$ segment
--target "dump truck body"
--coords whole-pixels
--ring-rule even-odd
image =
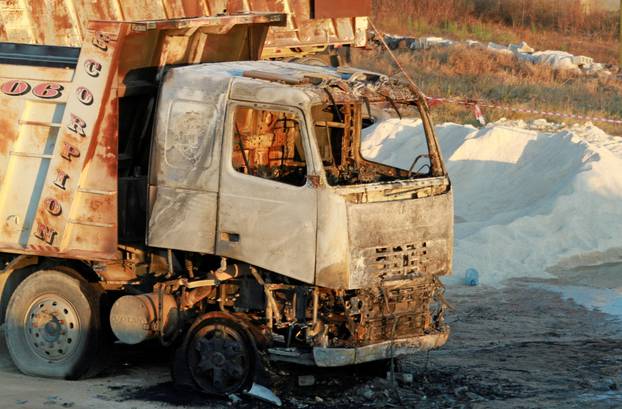
[[[119,157],[118,153],[119,101],[125,97],[144,95],[146,99],[155,99],[158,78],[166,66],[211,61],[258,58],[268,25],[282,18],[278,13],[265,15],[225,17],[142,23],[93,23],[82,49],[30,46],[18,44],[1,44],[0,50],[9,64],[0,64],[0,104],[3,110],[3,149],[0,164],[3,203],[1,212],[3,232],[0,238],[0,248],[10,251],[61,257],[80,257],[98,260],[118,260],[117,203]],[[31,59],[43,66],[27,65]]]
[[[444,321],[445,304],[440,276],[450,273],[453,233],[452,189],[422,94],[379,73],[268,61],[234,61],[260,59],[268,28],[285,23],[285,14],[263,13],[172,20],[90,23],[82,48],[0,44],[0,103],[3,108],[0,159],[0,256],[7,265],[0,277],[0,309],[7,325],[6,337],[11,356],[23,373],[76,379],[92,370],[93,358],[101,354],[98,317],[106,315],[118,340],[131,345],[155,338],[177,348],[173,370],[176,382],[210,393],[226,394],[248,389],[259,380],[261,357],[321,366],[356,364],[436,348],[444,344],[450,331]],[[390,116],[417,116],[420,126],[411,136],[417,142],[411,169],[401,169],[364,158],[360,150],[364,135]],[[107,293],[115,301],[110,309],[100,296]]]
[[[64,0],[57,3],[44,0],[6,2],[0,6],[0,41],[44,45],[80,47],[88,34],[88,25],[90,20],[130,21],[174,19],[221,15],[227,13],[262,12],[274,12],[288,14],[285,26],[270,28],[263,54],[263,58],[285,58],[305,55],[324,50],[329,46],[351,45],[361,47],[366,44],[368,23],[367,18],[371,11],[371,0],[354,1],[340,0],[327,1],[293,0],[282,1],[274,0],[200,0],[196,1],[180,0],[153,1],[137,0],[110,0],[91,2],[76,0]]]

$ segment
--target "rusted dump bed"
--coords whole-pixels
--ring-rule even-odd
[[[85,40],[80,49],[61,47],[29,46],[0,42],[0,251],[104,260],[117,258],[118,132],[118,115],[119,97],[154,92],[165,67],[171,65],[258,58],[270,24],[284,23],[285,16],[281,14],[258,13],[258,14],[130,23],[126,22],[92,22],[71,41]],[[68,34],[76,34],[71,27],[67,26]],[[32,10],[36,9],[36,2],[31,2]]]
[[[87,27],[90,20],[134,21],[204,16],[214,16],[222,13],[255,12],[280,12],[288,14],[287,24],[283,27],[275,27],[269,32],[263,57],[288,56],[293,52],[310,51],[330,45],[350,44],[357,46],[365,46],[366,38],[367,20],[371,7],[371,0],[183,0],[164,0],[160,1],[144,0],[58,0],[53,2],[48,0],[15,0],[0,2],[0,41],[23,43],[79,47],[87,33]]]

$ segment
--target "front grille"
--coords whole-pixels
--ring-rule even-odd
[[[426,308],[411,314],[407,314],[400,316],[395,316],[367,321],[366,341],[371,342],[383,341],[407,337],[420,336],[424,335],[429,326],[429,314]]]
[[[396,279],[410,277],[426,272],[430,257],[430,248],[427,242],[420,242],[418,243],[407,244],[392,246],[382,246],[364,249],[360,252],[364,259],[366,275],[386,280]]]
[[[349,299],[347,311],[354,321],[358,322],[358,328],[352,328],[352,333],[356,334],[357,341],[363,344],[400,338],[404,337],[419,336],[436,330],[442,319],[439,313],[440,304],[436,294],[443,291],[441,281],[429,275],[416,278],[409,283],[391,287],[378,287],[371,289],[357,291],[356,296]]]

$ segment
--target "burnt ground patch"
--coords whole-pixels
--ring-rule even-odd
[[[412,382],[391,383],[386,377],[386,368],[373,367],[317,369],[290,365],[271,365],[274,392],[282,399],[284,408],[351,408],[374,407],[402,408],[586,408],[609,408],[622,407],[622,333],[620,323],[609,315],[587,309],[561,297],[558,293],[536,288],[525,282],[517,282],[504,289],[477,287],[448,289],[448,299],[456,307],[447,317],[453,332],[447,345],[436,351],[416,355],[398,360],[397,372],[412,375]],[[137,407],[214,407],[268,408],[272,405],[240,395],[233,401],[175,388],[171,381],[149,383],[148,374],[146,382],[133,385],[107,385],[108,391],[102,399],[117,402],[136,402]],[[150,364],[150,354],[164,355],[156,346],[154,350],[133,351],[123,368],[138,366],[143,374]],[[299,386],[298,377],[302,375],[313,375],[314,383],[309,386]],[[166,360],[161,358],[162,362],[153,367],[161,372]]]

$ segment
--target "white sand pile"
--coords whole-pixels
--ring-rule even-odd
[[[496,123],[482,129],[454,124],[446,124],[436,127],[455,193],[456,231],[455,275],[460,279],[468,267],[479,269],[483,283],[496,284],[509,277],[547,276],[546,271],[622,260],[622,139],[609,136],[596,127],[589,125],[551,132],[532,130],[524,123]],[[423,130],[418,120],[387,120],[365,130],[362,152],[366,157],[407,169],[416,155],[424,148]]]

